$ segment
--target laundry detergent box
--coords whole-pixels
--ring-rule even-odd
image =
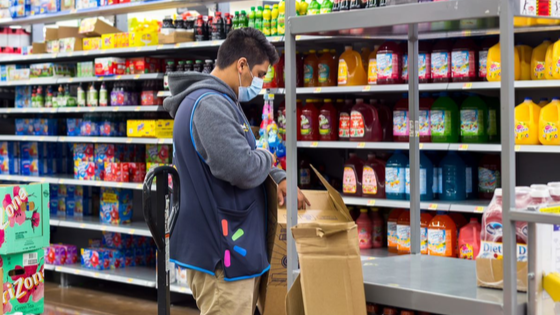
[[[1,255],[25,252],[43,248],[49,245],[50,232],[49,223],[50,216],[49,209],[49,184],[41,184],[20,185],[4,185],[0,186],[0,197],[3,200],[2,205],[1,228],[4,236],[0,238],[0,253]]]
[[[44,253],[42,248],[28,252],[1,256],[2,267],[3,291],[3,314],[42,314],[44,311]]]
[[[100,219],[101,223],[116,224],[130,223],[132,218],[133,200],[133,193],[131,190],[115,188],[108,188],[102,187],[100,195]]]

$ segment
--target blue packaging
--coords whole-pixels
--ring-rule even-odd
[[[108,248],[122,250],[131,249],[133,245],[133,239],[131,235],[122,233],[114,232],[105,232],[104,230],[102,240],[102,245]]]
[[[405,194],[406,190],[406,174],[406,166],[408,162],[408,159],[401,151],[397,150],[391,158],[387,161],[385,170],[386,174],[385,176],[386,180],[385,189],[386,187],[386,198],[394,200],[404,200],[406,196]]]
[[[56,119],[35,119],[34,122],[34,135],[46,136],[49,135],[56,135],[58,134],[57,129],[58,125]]]
[[[20,175],[20,142],[0,142],[0,174],[7,175]]]
[[[42,13],[53,13],[60,12],[61,8],[61,1],[59,0],[40,0],[41,12]]]
[[[81,131],[82,119],[76,118],[68,118],[67,121],[67,136],[80,136]]]
[[[68,197],[66,199],[66,216],[70,217],[74,217],[75,215],[76,202],[75,202],[74,198]]]
[[[420,200],[422,201],[433,200],[433,190],[434,170],[433,165],[429,158],[422,152],[420,152]],[[405,182],[405,186],[406,200],[410,200],[410,166],[408,161],[406,167]]]
[[[441,160],[440,165],[442,174],[441,175],[442,191],[440,195],[440,200],[451,201],[456,201],[465,200],[467,196],[466,189],[466,183],[467,179],[466,172],[467,170],[466,165],[457,152],[451,151]]]
[[[49,203],[50,208],[50,212],[51,216],[56,216],[58,211],[58,199],[52,199],[52,197]]]
[[[35,119],[32,119],[27,118],[23,119],[15,119],[16,131],[16,135],[34,135],[34,131]]]
[[[31,9],[30,0],[10,0],[10,6],[9,8],[10,14],[12,18],[19,18],[29,16],[30,14]]]
[[[18,108],[27,108],[32,106],[32,87],[30,86],[16,86],[15,89],[15,107]],[[7,76],[7,71],[2,73],[2,81],[7,81],[3,79],[5,73]]]
[[[101,188],[100,201],[100,219],[101,223],[118,224],[130,223],[132,218],[133,200],[133,193],[131,190],[114,188]]]
[[[57,216],[61,217],[65,217],[66,215],[66,208],[67,206],[66,197],[60,196],[58,198],[58,207]]]

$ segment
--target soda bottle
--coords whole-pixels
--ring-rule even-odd
[[[82,84],[79,84],[77,90],[77,106],[81,107],[85,107],[86,105],[86,97],[85,92],[83,89]]]
[[[368,215],[368,210],[363,207],[360,211],[360,215],[356,221],[358,231],[359,249],[369,249],[373,247],[372,237],[372,233],[373,225],[371,220]]]
[[[377,198],[385,198],[385,162],[382,160],[376,159],[375,154],[368,154],[368,160],[364,164],[362,178],[362,194],[364,197]]]
[[[169,73],[174,72],[174,61],[168,61],[166,67],[166,69],[164,77],[164,89],[167,90],[169,89],[168,81],[168,77]]]
[[[235,11],[235,14],[232,20],[232,27],[234,30],[240,28],[239,25],[239,11]]]
[[[377,52],[376,60],[377,62],[377,84],[396,84],[401,83],[402,67],[402,53],[400,48],[398,44],[394,42],[386,42],[381,45]]]
[[[312,0],[309,5],[309,6],[308,10],[307,15],[316,15],[320,14],[320,11],[321,7],[317,0]]]
[[[205,21],[204,23],[203,16],[199,14],[195,23],[194,28],[195,40],[197,41],[201,41],[205,40],[206,32]]]
[[[311,175],[312,171],[309,163],[305,157],[303,157],[299,165],[299,175],[298,186],[302,189],[309,189],[311,186]]]
[[[233,28],[233,24],[231,15],[229,14],[231,13],[225,13],[225,34],[224,39],[225,37]]]
[[[350,118],[350,141],[367,142],[381,142],[383,135],[381,124],[379,120],[379,116],[376,108],[363,102],[363,99],[356,99],[356,105],[352,108]]]
[[[367,4],[367,2],[365,1],[362,2],[361,0],[351,0],[350,3],[350,10],[359,9],[365,8]]]
[[[279,5],[278,8],[278,29],[277,33],[280,37],[281,36],[285,35],[285,0],[282,0]]]
[[[448,82],[451,77],[451,43],[447,40],[439,40],[433,48],[431,59],[432,64],[431,75],[433,83],[442,82]]]
[[[185,62],[184,60],[179,60],[176,69],[175,73],[176,72],[185,72]]]
[[[481,225],[475,217],[471,218],[469,223],[460,229],[459,236],[458,244],[459,258],[469,260],[475,260],[480,250],[480,241]]]
[[[221,12],[217,11],[215,12],[216,16],[213,20],[212,27],[212,32],[211,34],[212,40],[216,40],[225,39],[225,30],[224,23],[221,13]]]
[[[323,53],[319,59],[318,70],[318,86],[336,86],[337,82],[337,71],[335,71],[337,65],[333,57],[330,53],[328,49],[324,49]]]
[[[263,13],[263,26],[262,31],[265,36],[270,36],[271,34],[271,29],[270,31],[271,25],[271,12],[270,7],[269,5],[265,5]]]
[[[458,40],[453,48],[451,55],[451,60],[452,70],[451,75],[454,83],[455,82],[476,81],[478,69],[477,61],[478,63],[478,48],[472,39],[468,38],[464,38],[459,40]]]
[[[243,10],[241,11],[240,20],[240,24],[242,24],[241,27],[248,27],[249,21],[245,10]]]
[[[352,108],[352,101],[347,99],[348,103],[345,103],[341,110],[339,114],[339,140],[342,141],[349,141],[350,139],[350,116]],[[337,105],[338,105],[342,102],[338,102],[344,100],[337,100]]]
[[[340,2],[339,7],[339,11],[345,11],[350,10],[350,0],[339,0]]]
[[[259,30],[263,31],[263,10],[262,6],[258,6],[256,11],[255,14],[255,28]]]
[[[106,88],[104,81],[101,85],[99,92],[99,106],[108,106],[108,92]]]
[[[196,60],[194,65],[193,67],[193,71],[197,72],[202,73],[203,69],[203,61],[201,60]]]
[[[95,87],[94,84],[95,83],[91,83],[89,88],[87,92],[87,106],[92,107],[97,107],[98,105],[98,92]]]
[[[320,14],[324,14],[331,13],[333,8],[333,2],[332,2],[329,0],[325,0],[321,3],[320,8]]]
[[[205,35],[204,40],[210,40],[212,31],[213,19],[213,17],[212,16],[208,16],[206,17],[205,26]]]
[[[279,8],[278,4],[274,4],[271,13],[271,19],[270,34],[271,36],[275,36],[278,35],[278,24]]]
[[[336,12],[340,11],[340,0],[333,0],[333,6],[331,12]]]
[[[255,7],[251,7],[250,10],[248,17],[248,27],[255,28],[255,20],[256,18]],[[242,23],[238,23],[240,24],[239,27],[243,27],[243,25]]]

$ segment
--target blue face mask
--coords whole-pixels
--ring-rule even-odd
[[[239,102],[246,102],[250,101],[259,95],[263,87],[263,79],[262,79],[258,77],[254,77],[252,73],[250,72],[251,75],[253,79],[251,85],[247,87],[242,86],[240,73],[239,75],[239,79],[240,85],[238,89],[238,98]],[[249,69],[250,69],[249,65],[247,65]]]

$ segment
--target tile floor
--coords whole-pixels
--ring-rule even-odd
[[[44,315],[136,315],[141,314],[152,315],[157,315],[157,306],[155,294],[155,290],[147,289],[131,288],[131,285],[107,284],[100,286],[95,284],[87,286],[79,284],[73,286],[69,288],[61,288],[58,283],[50,282],[46,282],[45,293],[45,310]],[[192,297],[183,295],[171,297],[178,300],[174,304],[171,310],[171,315],[200,315]]]

